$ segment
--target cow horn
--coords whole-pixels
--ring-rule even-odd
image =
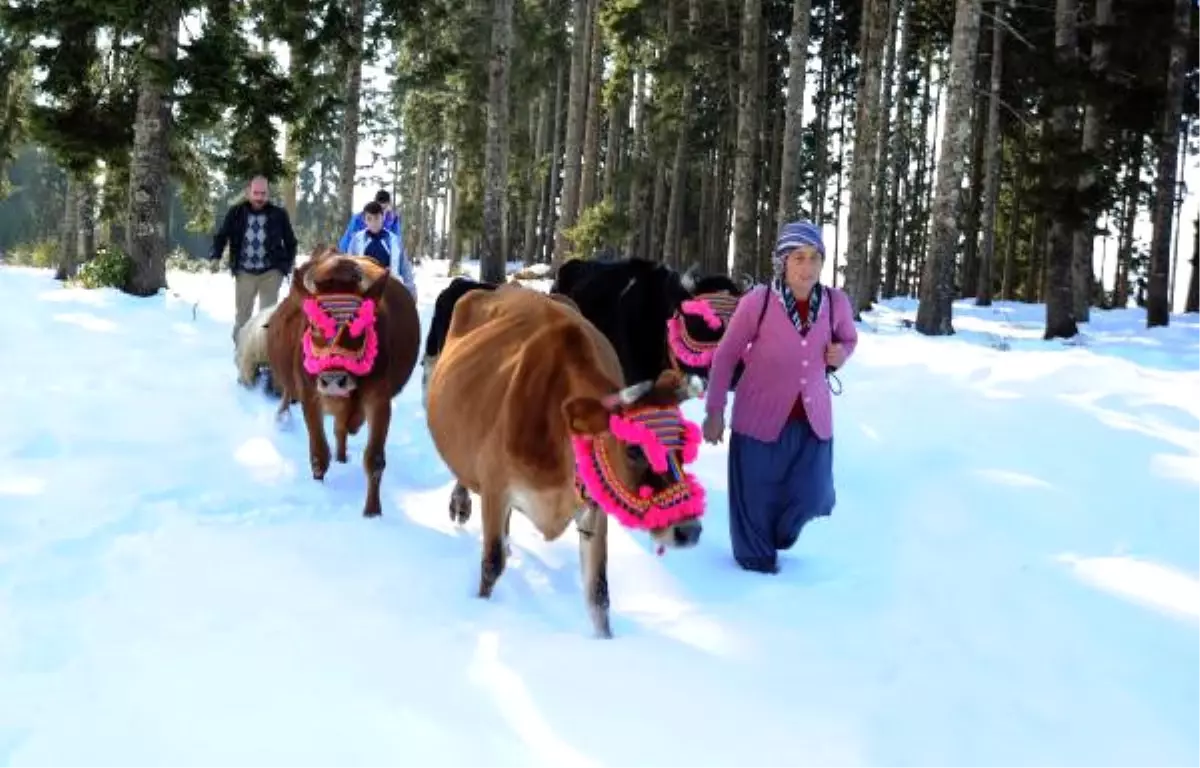
[[[316,294],[317,290],[312,275],[311,267],[309,270],[306,270],[303,280],[303,285],[306,291],[310,294]]]
[[[645,381],[628,386],[621,390],[615,395],[618,402],[624,405],[629,405],[634,403],[653,388],[653,382],[649,381]]]

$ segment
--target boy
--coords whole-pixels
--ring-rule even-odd
[[[381,189],[376,194],[374,198],[375,202],[379,203],[383,211],[383,228],[402,238],[403,234],[398,214],[392,209],[390,193]],[[360,212],[352,215],[345,231],[338,242],[339,251],[347,252],[351,238],[357,232],[365,228],[364,215]]]
[[[393,232],[383,228],[384,212],[379,202],[371,201],[363,208],[363,219],[366,225],[365,229],[359,230],[352,235],[346,253],[370,258],[382,266],[395,272],[415,299],[417,295],[413,270],[405,252],[401,239]]]

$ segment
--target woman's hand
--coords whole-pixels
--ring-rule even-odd
[[[844,363],[846,359],[845,351],[840,343],[832,343],[825,349],[825,358],[826,364],[835,368],[840,368]]]
[[[724,419],[723,414],[710,414],[705,417],[702,427],[703,436],[705,441],[713,445],[720,443],[723,439],[724,427]]]

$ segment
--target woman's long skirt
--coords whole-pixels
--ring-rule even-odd
[[[734,557],[742,567],[751,570],[769,572],[777,570],[777,551],[791,549],[804,526],[812,518],[830,515],[836,502],[832,470],[833,440],[822,440],[815,435],[807,421],[790,420],[776,442],[766,443],[736,432],[732,434],[728,456],[730,533]]]

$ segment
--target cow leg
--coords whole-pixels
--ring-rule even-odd
[[[472,510],[472,504],[469,492],[462,484],[456,483],[451,495],[449,507],[450,513],[450,519],[456,524],[461,525],[465,524],[470,518]]]
[[[313,478],[318,481],[323,480],[330,463],[330,450],[324,428],[322,405],[315,394],[309,393],[301,402],[303,414],[309,438],[309,446],[310,462]]]
[[[276,421],[281,423],[290,418],[290,406],[292,402],[289,395],[285,392],[284,392],[279,406],[276,412],[275,417]]]
[[[576,519],[580,537],[580,551],[582,578],[586,602],[596,636],[602,638],[612,638],[609,614],[610,601],[607,578],[607,536],[608,516],[590,502]]]
[[[505,556],[510,558],[512,554],[510,531],[512,516],[512,507],[509,505],[505,516],[503,537]]]
[[[347,452],[347,440],[348,422],[347,409],[344,407],[337,412],[334,425],[335,439],[335,458],[338,463],[347,463],[348,459]]]
[[[335,457],[338,462],[343,463],[348,462],[347,447],[348,435],[356,435],[361,428],[365,417],[365,409],[360,402],[353,400],[342,405],[336,415],[335,424],[336,452]]]
[[[364,452],[364,468],[367,475],[367,496],[363,513],[364,517],[373,517],[381,515],[380,486],[383,473],[386,465],[385,444],[390,425],[391,413],[391,400],[386,398],[380,398],[368,406],[364,402],[364,407],[369,409],[366,415],[369,431],[366,448]]]
[[[504,535],[509,508],[505,494],[487,490],[481,494],[482,506],[482,535],[483,547],[480,583],[478,597],[489,598],[497,581],[505,567],[506,555],[504,544]]]

